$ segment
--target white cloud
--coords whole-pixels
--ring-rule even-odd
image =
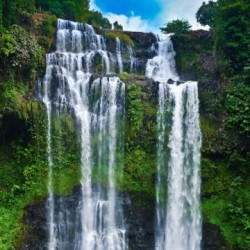
[[[177,19],[181,19],[188,20],[191,25],[192,25],[192,29],[198,29],[202,28],[205,29],[198,23],[197,23],[195,15],[204,0],[191,0],[193,1],[187,0],[178,0],[170,1],[162,0],[158,0],[162,10],[156,18],[161,28],[165,23]]]
[[[112,13],[104,13],[100,9],[95,3],[95,0],[90,0],[90,9],[94,9],[99,11],[113,23],[116,21],[123,26],[123,30],[136,31],[152,32],[156,33],[160,33],[160,27],[162,27],[168,22],[172,21],[176,19],[181,19],[188,20],[191,25],[192,25],[192,29],[204,29],[204,27],[197,23],[195,15],[198,9],[202,4],[203,0],[156,0],[161,7],[161,12],[152,20],[141,19],[143,18],[140,16],[134,16],[135,11],[133,9],[131,12],[131,16],[129,17],[124,15],[120,15]]]
[[[100,8],[95,4],[95,0],[90,0],[89,4],[90,8],[90,10],[96,10],[101,12]]]
[[[139,16],[133,16],[129,17],[124,15],[119,15],[112,13],[107,13],[103,15],[111,21],[109,22],[113,23],[116,21],[123,26],[123,30],[130,31],[144,31],[148,32],[153,30],[154,28],[149,25],[148,21],[144,20]]]
[[[150,26],[149,22],[147,20],[143,20],[140,16],[135,16],[133,9],[131,12],[131,16],[129,17],[125,15],[119,15],[114,13],[108,12],[110,13],[103,13],[101,9],[95,4],[95,0],[90,0],[90,10],[96,10],[102,12],[103,16],[109,19],[109,20],[112,24],[116,21],[123,26],[123,30],[130,31],[140,31],[149,32],[155,30],[155,28]]]

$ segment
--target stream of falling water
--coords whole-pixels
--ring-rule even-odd
[[[189,81],[180,84],[175,70],[174,59],[174,52],[171,40],[168,38],[155,44],[153,48],[158,54],[147,62],[146,75],[159,82],[159,99],[157,120],[158,128],[157,159],[157,170],[156,197],[157,201],[156,214],[156,222],[155,245],[155,250],[199,250],[201,238],[201,220],[199,204],[200,196],[200,178],[199,173],[201,138],[201,134],[199,124],[199,106],[197,82]]]
[[[42,98],[47,108],[48,126],[48,163],[49,167],[48,182],[48,188],[49,196],[47,201],[48,237],[47,250],[66,250],[70,249],[81,250],[127,250],[126,231],[123,222],[122,209],[116,198],[116,186],[115,173],[117,165],[117,158],[118,146],[120,138],[117,132],[124,113],[125,87],[118,77],[107,76],[91,81],[92,72],[94,67],[93,62],[95,58],[99,57],[106,74],[110,74],[110,60],[103,37],[96,34],[92,26],[58,19],[57,44],[56,52],[46,55],[46,72],[43,82]],[[66,110],[71,111],[75,121],[77,131],[79,131],[80,145],[81,179],[81,193],[73,208],[62,198],[55,202],[54,191],[53,169],[52,116],[61,115]],[[121,64],[120,45],[118,44],[116,57],[119,71],[122,72]],[[98,175],[106,186],[93,182],[94,174]]]

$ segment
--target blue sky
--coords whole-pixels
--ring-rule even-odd
[[[200,6],[204,0],[90,0],[90,8],[102,12],[104,16],[108,18],[112,22],[117,21],[122,24],[124,30],[139,31],[150,31],[154,32],[159,33],[159,28],[163,26],[168,22],[177,19],[181,19],[188,20],[191,25],[193,29],[198,29],[202,27],[196,22],[195,14]]]
[[[127,16],[135,15],[135,16],[139,15],[143,18],[148,18],[146,19],[154,18],[156,14],[160,12],[161,7],[158,1],[156,0],[122,0],[113,1],[111,0],[95,0],[96,5],[104,12],[110,12],[118,14],[123,14]]]

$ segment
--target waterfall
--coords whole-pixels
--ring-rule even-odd
[[[146,69],[146,75],[159,82],[159,96],[157,120],[158,130],[157,155],[157,173],[156,194],[156,217],[155,250],[199,250],[201,238],[201,222],[199,205],[200,191],[200,181],[199,170],[200,158],[201,136],[199,125],[199,102],[198,97],[197,82],[189,81],[179,85],[177,73],[175,72],[174,55],[175,55],[170,38],[160,41],[151,48],[156,51],[156,56],[148,61]],[[172,84],[168,84],[168,79],[171,79]]]
[[[136,60],[135,59],[133,54],[133,50],[131,46],[132,45],[128,45],[128,50],[130,61],[130,73],[133,73]]]
[[[48,125],[48,163],[49,167],[48,182],[48,188],[49,196],[47,201],[48,239],[46,249],[53,250],[66,250],[70,249],[79,250],[127,250],[126,233],[121,206],[117,200],[115,175],[119,163],[117,157],[119,150],[122,150],[122,142],[121,133],[118,133],[124,113],[125,87],[118,77],[108,76],[110,72],[110,61],[104,39],[101,35],[97,35],[91,26],[74,22],[59,19],[58,23],[56,51],[46,55],[46,73],[42,84],[43,86],[40,95],[47,109]],[[54,194],[54,159],[55,155],[53,145],[56,143],[52,140],[53,134],[52,130],[53,122],[53,117],[58,119],[66,114],[71,116],[74,122],[80,147],[80,153],[79,158],[81,175],[80,179],[81,189],[80,193],[74,201],[67,202],[67,197],[56,198]],[[98,59],[101,63],[103,71],[107,76],[93,80],[91,77],[95,66],[94,62]]]
[[[122,57],[121,54],[121,45],[120,40],[117,36],[116,38],[116,52],[118,64],[119,69],[119,73],[122,73],[123,71]]]
[[[48,88],[49,86],[47,85],[51,78],[47,79],[45,77],[45,95],[43,99],[44,104],[45,102],[47,113],[47,120],[48,124],[47,135],[47,146],[48,164],[49,168],[48,175],[48,185],[47,187],[49,195],[47,202],[47,209],[49,225],[49,239],[48,248],[51,249],[55,249],[55,244],[56,244],[55,240],[54,229],[54,206],[53,185],[53,181],[52,177],[53,167],[53,162],[51,148],[51,103],[49,99],[49,93]]]

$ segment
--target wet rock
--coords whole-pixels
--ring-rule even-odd
[[[126,228],[129,247],[130,250],[153,250],[155,243],[155,202],[152,198],[146,197],[139,193],[135,193],[117,192],[117,202],[122,206],[123,210],[124,223]],[[47,234],[46,204],[45,200],[41,202],[27,207],[22,221],[25,229],[24,241],[21,246],[18,247],[17,250],[24,250],[37,249],[46,250]],[[202,228],[202,250],[219,250],[224,244],[224,242],[219,229],[214,225],[207,223],[203,223]],[[73,211],[78,207],[79,197],[81,196],[80,187],[76,187],[72,195],[66,196],[55,196],[55,207],[58,207],[62,199],[67,202],[67,208]]]
[[[205,250],[216,250],[221,249],[224,244],[224,241],[220,231],[218,227],[214,225],[207,223],[203,223],[202,228],[202,249]]]
[[[26,207],[24,215],[22,222],[24,226],[24,239],[23,244],[16,249],[20,250],[41,249],[45,246],[46,242],[47,235],[46,208],[45,201],[42,201],[42,202]]]

